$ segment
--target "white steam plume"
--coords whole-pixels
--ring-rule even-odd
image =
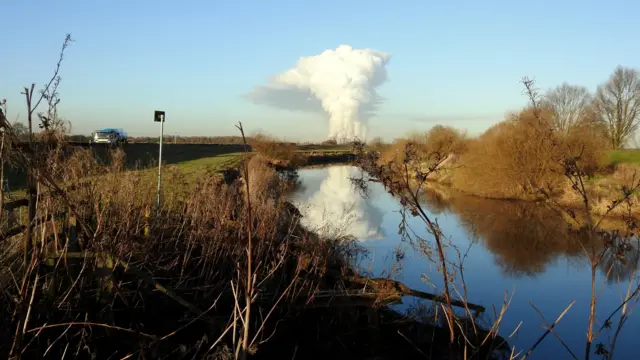
[[[382,99],[375,90],[387,80],[386,66],[391,58],[389,54],[371,49],[355,49],[348,45],[341,45],[335,49],[325,51],[318,55],[300,58],[295,67],[275,76],[268,85],[256,87],[253,91],[245,96],[253,102],[279,108],[316,112],[323,111],[329,116],[329,136],[340,141],[348,141],[357,138],[366,140],[368,119],[373,116]]]

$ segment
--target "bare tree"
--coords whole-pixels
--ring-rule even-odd
[[[553,115],[553,124],[555,129],[563,133],[567,133],[573,127],[581,122],[585,117],[591,105],[592,97],[590,93],[586,87],[577,85],[572,85],[565,82],[558,86],[548,91],[544,96],[542,100],[541,105],[550,109]]]
[[[640,124],[640,72],[635,69],[618,66],[607,82],[599,86],[596,93],[594,105],[599,119],[603,124],[608,138],[613,148],[618,149],[623,147],[630,139]]]
[[[16,136],[21,140],[25,140],[28,136],[28,127],[24,124],[20,122],[17,121],[12,124],[13,131]]]

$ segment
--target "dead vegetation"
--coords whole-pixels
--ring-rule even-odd
[[[570,156],[582,156],[580,165],[590,176],[604,166],[604,160],[606,147],[604,139],[589,125],[574,126],[567,132],[554,131],[554,118],[552,112],[544,108],[536,110],[529,108],[512,115],[506,120],[494,126],[477,138],[469,142],[468,149],[460,158],[460,167],[451,178],[453,186],[466,192],[484,197],[516,199],[539,198],[538,188],[545,188],[555,194],[566,190],[567,184],[564,178],[561,160]]]
[[[125,170],[122,150],[113,150],[108,164],[99,164],[89,151],[79,151],[63,157],[55,149],[64,145],[59,141],[47,150],[35,153],[10,152],[9,158],[30,168],[36,184],[35,213],[28,220],[36,231],[21,236],[29,241],[29,247],[19,248],[5,245],[17,240],[3,235],[2,294],[2,317],[10,320],[0,333],[0,353],[6,358],[62,358],[66,356],[99,358],[146,357],[160,358],[221,356],[229,348],[229,358],[244,358],[256,352],[260,344],[273,335],[276,326],[300,301],[305,302],[323,282],[327,268],[341,274],[348,264],[350,242],[321,241],[298,226],[298,218],[285,199],[289,183],[257,156],[246,160],[241,180],[226,184],[213,175],[198,179],[195,191],[179,192],[180,186],[185,180],[179,172],[166,174],[165,180],[177,191],[168,192],[159,209],[155,205],[155,188],[144,185],[144,173]]]
[[[438,125],[425,132],[414,132],[403,138],[395,139],[391,144],[375,143],[371,149],[379,152],[378,165],[394,168],[394,173],[404,172],[404,165],[406,161],[409,165],[406,169],[412,176],[418,171],[428,173],[428,179],[433,180],[435,176],[440,181],[446,181],[450,169],[454,168],[459,156],[467,151],[468,141],[466,134],[454,128]],[[409,156],[414,156],[421,161],[406,158]],[[435,172],[435,167],[442,171]],[[410,154],[406,151],[410,147]]]
[[[272,162],[284,165],[291,164],[296,164],[299,160],[299,156],[297,156],[296,151],[297,147],[295,143],[289,143],[268,135],[260,133],[257,133],[252,136],[249,142],[253,149],[264,157],[272,161]]]
[[[140,357],[166,359],[179,357],[210,358],[282,357],[294,343],[297,353],[308,357],[351,353],[353,358],[368,356],[415,356],[424,348],[439,347],[440,331],[428,324],[420,324],[384,308],[389,300],[397,301],[411,290],[398,283],[396,287],[382,289],[366,284],[368,279],[350,274],[351,256],[357,252],[350,239],[320,239],[299,227],[297,214],[285,198],[290,185],[259,154],[245,160],[241,179],[228,184],[211,175],[197,180],[195,191],[180,192],[181,183],[186,181],[182,173],[167,171],[164,183],[174,186],[156,209],[155,188],[146,185],[143,173],[125,169],[121,150],[114,149],[107,164],[98,163],[89,151],[79,151],[68,157],[51,152],[40,169],[53,184],[60,184],[61,190],[38,193],[30,260],[25,264],[22,249],[5,247],[2,271],[2,316],[13,321],[1,331],[0,352],[8,358],[115,358]],[[347,349],[332,338],[337,335],[351,340]],[[318,349],[317,337],[326,339]],[[416,294],[437,300],[432,294]],[[386,343],[375,341],[384,335]],[[62,216],[46,217],[63,212]]]
[[[38,97],[35,92],[35,84],[25,89],[30,140],[26,147],[15,146],[20,140],[1,111],[0,124],[11,145],[3,154],[3,159],[28,173],[27,220],[16,228],[21,235],[10,229],[2,233],[1,317],[8,320],[0,332],[0,352],[4,358],[113,358],[145,357],[161,358],[214,356],[226,347],[231,349],[231,358],[247,358],[272,333],[280,318],[288,312],[286,304],[313,294],[327,268],[343,271],[349,260],[348,242],[321,242],[298,226],[298,217],[286,201],[287,182],[258,158],[245,161],[241,180],[227,184],[212,175],[198,179],[195,191],[179,192],[185,179],[169,171],[164,180],[174,188],[162,202],[162,207],[155,207],[155,189],[145,184],[142,172],[125,171],[123,151],[113,150],[106,164],[98,163],[89,151],[80,151],[64,156],[66,128],[58,126],[56,106],[60,64],[70,39],[67,35],[54,76]],[[34,114],[42,100],[49,104],[48,112],[40,115],[40,146],[34,146]],[[297,260],[301,257],[308,259],[302,268]],[[12,246],[19,240],[22,246]]]

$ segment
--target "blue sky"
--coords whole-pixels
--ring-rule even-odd
[[[0,77],[0,95],[9,101],[9,119],[24,118],[24,103],[20,90],[32,82],[42,86],[51,76],[64,35],[69,31],[76,42],[68,49],[62,72],[60,113],[73,124],[75,133],[88,133],[96,128],[121,127],[133,135],[155,135],[159,131],[151,116],[155,108],[167,111],[166,133],[190,135],[235,135],[235,124],[242,120],[249,132],[263,130],[289,139],[312,140],[327,138],[327,120],[320,115],[271,109],[251,103],[240,97],[266,82],[268,77],[293,67],[300,56],[311,56],[343,44],[388,52],[392,57],[387,69],[389,80],[378,91],[386,100],[369,124],[371,134],[390,138],[411,130],[426,129],[439,122],[478,133],[501,119],[504,113],[526,103],[519,81],[523,75],[534,77],[543,90],[565,81],[584,85],[593,90],[619,65],[637,67],[640,61],[636,15],[640,9],[640,3],[632,1],[540,1],[536,2],[496,1],[312,1],[158,1],[13,1],[2,2]]]

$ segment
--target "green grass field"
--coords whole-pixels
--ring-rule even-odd
[[[611,163],[615,165],[618,164],[640,164],[640,150],[636,149],[631,150],[614,150],[610,152],[609,157]]]
[[[229,168],[237,167],[240,163],[243,156],[243,153],[226,153],[228,154],[223,154],[213,157],[208,157],[179,163],[174,165],[180,170],[180,172],[189,177],[195,177],[203,175],[209,172],[214,172]]]

